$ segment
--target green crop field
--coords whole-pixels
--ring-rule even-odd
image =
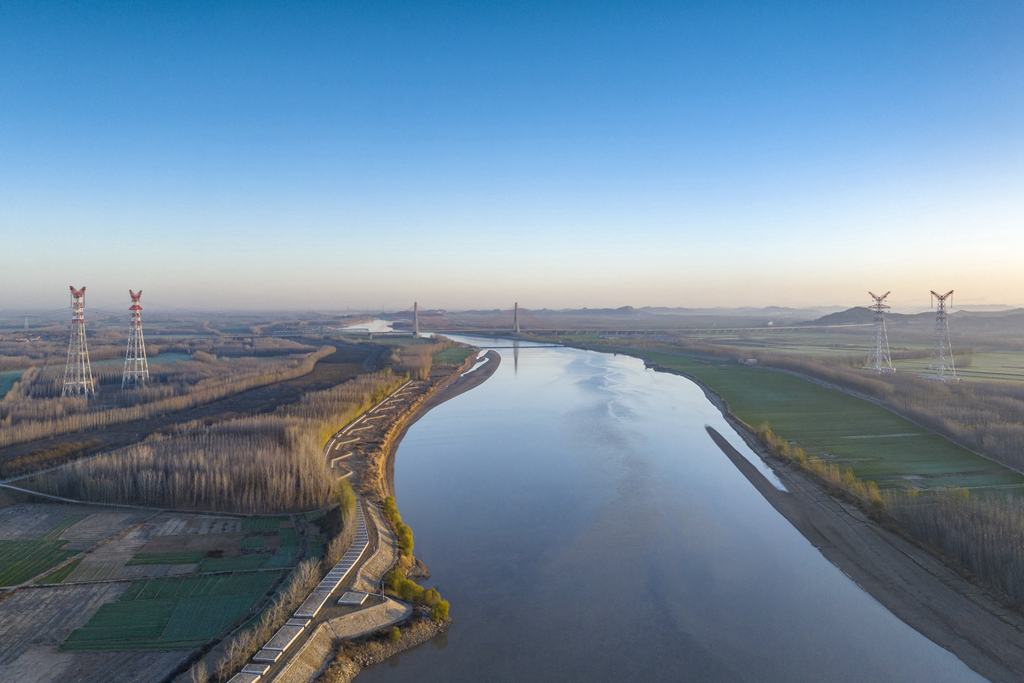
[[[1004,353],[979,353],[966,356],[954,356],[957,376],[966,381],[977,381],[1024,382],[1024,354]],[[928,368],[929,358],[893,361],[893,366],[900,372],[925,375],[929,374]]]
[[[269,559],[271,555],[244,555],[239,557],[209,558],[203,559],[199,564],[198,571],[202,573],[206,573],[226,571],[238,571],[253,570],[263,568]]]
[[[282,548],[289,547],[297,547],[299,544],[297,533],[294,528],[288,527],[280,529],[280,545]]]
[[[168,565],[200,563],[205,556],[205,552],[166,552],[162,553],[138,553],[127,562],[125,566],[151,565],[170,564]]]
[[[261,548],[265,547],[266,541],[265,537],[261,536],[254,536],[241,539],[240,548]]]
[[[273,517],[249,517],[242,520],[241,531],[266,530],[277,530],[282,522],[289,521],[289,517],[281,516]]]
[[[476,354],[476,350],[463,347],[455,347],[443,350],[433,355],[432,359],[433,363],[444,365],[460,365],[470,356]]]
[[[627,353],[697,377],[722,396],[740,419],[755,427],[767,420],[776,433],[813,454],[851,468],[860,479],[876,482],[880,488],[916,487],[923,488],[957,486],[969,488],[996,487],[1024,487],[1024,476],[959,446],[875,404],[794,376],[761,368],[699,360],[687,356],[630,349]]]
[[[269,569],[276,568],[285,568],[291,565],[297,553],[297,549],[286,549],[279,551],[279,554],[271,556],[265,567]]]
[[[17,585],[78,554],[79,550],[63,550],[67,542],[48,540],[0,540],[0,586],[10,586]]]
[[[117,602],[103,605],[83,627],[71,633],[60,647],[65,651],[84,650],[193,649],[215,637],[246,614],[267,591],[278,577],[280,572],[253,572],[228,576],[161,579],[133,582]]]
[[[64,582],[74,571],[80,565],[84,558],[78,558],[70,562],[66,565],[55,571],[37,580],[35,584],[55,584]]]

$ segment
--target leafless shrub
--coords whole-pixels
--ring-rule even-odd
[[[1017,607],[1024,605],[1024,502],[1013,499],[980,499],[971,497],[967,490],[953,489],[932,494],[900,493],[884,494],[887,511],[917,539],[940,550],[942,554],[977,575],[983,582],[1008,596]]]
[[[210,427],[195,422],[180,436],[149,441],[113,454],[71,464],[41,477],[33,485],[39,491],[64,497],[107,503],[135,504],[158,507],[259,513],[323,508],[331,501],[332,482],[320,452],[329,435],[355,418],[397,386],[399,379],[388,372],[360,376],[332,389],[306,394],[298,405],[284,407],[275,414],[233,420]]]
[[[62,370],[48,368],[32,376],[28,383],[23,376],[17,395],[18,400],[0,400],[0,447],[31,440],[136,420],[209,402],[249,389],[304,375],[310,371],[318,360],[335,351],[334,347],[326,346],[306,356],[267,359],[245,358],[215,363],[189,364],[184,370],[174,367],[151,369],[152,380],[150,386],[135,392],[129,392],[118,398],[124,405],[112,408],[98,407],[81,398],[59,398]]]
[[[225,648],[225,654],[220,660],[217,671],[218,678],[225,681],[236,671],[280,629],[320,580],[321,575],[318,569],[318,561],[310,559],[300,563],[293,571],[288,582],[263,612],[253,626],[233,636]]]
[[[210,676],[206,664],[203,662],[199,662],[190,669],[190,679],[191,683],[209,683]]]
[[[411,379],[428,379],[433,355],[445,349],[457,345],[451,340],[441,336],[435,336],[433,343],[425,343],[404,345],[395,347],[391,350],[392,367],[395,372],[401,374],[408,374]]]

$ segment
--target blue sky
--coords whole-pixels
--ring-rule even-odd
[[[643,306],[862,304],[868,289],[892,289],[895,306],[927,304],[928,289],[956,289],[961,302],[1024,304],[1020,259],[1024,230],[1024,5],[1018,2],[738,3],[0,3],[0,307],[60,306],[70,283],[87,285],[98,303],[120,303],[127,288],[142,288],[161,305],[257,308],[407,307],[413,299],[435,307]]]

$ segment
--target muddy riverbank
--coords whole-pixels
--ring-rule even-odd
[[[1024,617],[1006,607],[920,547],[877,524],[854,505],[834,497],[795,465],[781,463],[769,456],[753,434],[751,428],[732,414],[726,401],[696,377],[650,364],[654,370],[685,376],[699,386],[735,430],[780,480],[787,490],[779,490],[714,428],[707,427],[708,434],[758,492],[830,561],[896,616],[933,642],[955,654],[972,669],[995,683],[1024,680]]]

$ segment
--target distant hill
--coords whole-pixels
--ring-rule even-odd
[[[829,314],[814,320],[794,324],[798,326],[809,325],[819,326],[828,325],[843,325],[868,324],[874,322],[874,312],[866,307],[854,307],[843,311]],[[885,317],[887,324],[915,323],[934,319],[934,313],[928,312],[917,314],[903,314],[887,312]]]
[[[963,309],[954,311],[949,314],[956,317],[957,319],[970,318],[981,318],[994,319],[1014,317],[1018,317],[1024,314],[1024,308],[1009,309],[994,311],[983,311]]]
[[[873,323],[874,319],[874,313],[866,307],[854,307],[843,311],[829,314],[821,317],[814,320],[802,322],[795,324],[800,326],[807,325],[847,325]]]
[[[951,311],[949,316],[951,332],[955,334],[968,334],[975,333],[1009,335],[1016,335],[1024,332],[1024,309],[1018,308],[1001,311],[969,311],[965,310]],[[794,326],[815,326],[868,324],[874,321],[874,313],[866,307],[855,307],[840,312],[829,314],[808,322],[794,323]],[[886,313],[886,325],[895,326],[909,325],[915,328],[927,327],[934,324],[935,314],[931,311],[913,314]]]
[[[723,307],[705,308],[696,308],[644,307],[639,310],[655,315],[664,316],[688,316],[712,317],[716,316],[734,318],[738,317],[751,318],[769,318],[795,320],[809,320],[817,318],[822,315],[840,310],[838,307],[822,307],[796,308],[772,306],[762,308],[746,307],[727,308]]]

